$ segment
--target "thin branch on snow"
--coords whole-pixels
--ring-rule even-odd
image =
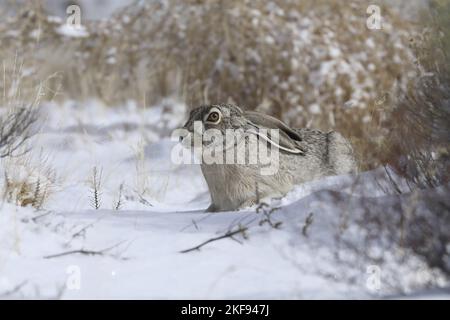
[[[198,230],[199,230],[199,223],[206,219],[211,217],[212,216],[216,214],[212,212],[213,213],[204,214],[206,215],[196,220],[194,219],[192,219],[191,223],[187,225],[181,229],[180,228],[180,232],[182,232],[189,228],[193,226]]]
[[[306,217],[304,226],[302,228],[302,232],[303,236],[308,237],[308,235],[307,233],[310,226],[313,222],[313,214],[312,212]]]
[[[51,255],[44,256],[43,258],[46,259],[50,259],[64,256],[73,254],[77,254],[92,255],[92,256],[97,255],[103,255],[107,252],[119,246],[125,242],[126,241],[122,241],[110,247],[100,250],[96,250],[80,249],[68,251]]]
[[[71,239],[78,237],[86,233],[84,232],[89,228],[90,228],[95,225],[95,224],[98,220],[93,222],[89,224],[88,224],[83,227],[78,231],[74,233],[71,237]]]
[[[52,211],[48,211],[40,215],[36,216],[30,219],[34,222],[35,222],[40,219],[53,213],[55,212]]]
[[[230,238],[236,241],[237,240],[233,237],[236,236],[234,235],[241,234],[246,238],[246,234],[245,233],[248,229],[248,227],[240,226],[239,226],[237,230],[232,231],[232,230],[227,231],[226,233],[220,236],[212,238],[209,239],[194,247],[180,251],[180,253],[186,253],[194,251],[199,250],[204,246],[210,243],[227,238]]]

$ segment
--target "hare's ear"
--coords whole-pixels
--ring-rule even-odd
[[[281,121],[271,116],[251,111],[246,111],[244,114],[246,119],[248,120],[250,124],[259,129],[265,128],[266,129],[279,129],[279,143],[274,142],[269,136],[262,135],[261,133],[255,133],[259,136],[263,138],[269,142],[273,145],[281,149],[291,153],[300,154],[304,154],[304,151],[299,143],[303,140],[300,135]]]

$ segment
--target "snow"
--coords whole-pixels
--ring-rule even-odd
[[[82,25],[71,24],[65,23],[66,24],[61,24],[57,29],[56,27],[56,32],[67,37],[80,38],[88,37],[89,33],[86,28]]]
[[[91,20],[98,20],[105,19],[109,17],[117,10],[131,3],[131,0],[119,0],[97,1],[80,0],[75,3],[80,6],[82,19]],[[47,10],[61,18],[66,18],[67,14],[66,10],[70,3],[65,2],[58,0],[45,0],[44,4]]]
[[[182,124],[186,116],[186,106],[174,100],[167,100],[157,106],[142,108],[133,103],[112,108],[95,101],[83,103],[47,104],[42,107],[42,128],[32,141],[33,150],[21,165],[36,169],[31,183],[36,183],[36,176],[46,175],[50,170],[55,176],[49,197],[40,210],[4,202],[0,208],[0,298],[51,298],[74,299],[96,298],[223,299],[376,298],[417,298],[415,289],[430,286],[436,288],[449,286],[447,280],[437,271],[430,268],[417,256],[409,254],[399,259],[399,248],[393,244],[369,248],[372,255],[382,255],[385,262],[375,265],[355,252],[339,246],[337,235],[344,218],[349,226],[344,236],[360,245],[364,231],[356,222],[367,206],[390,210],[409,196],[407,186],[401,179],[394,176],[405,193],[399,196],[388,182],[384,168],[355,175],[330,177],[298,186],[284,198],[269,200],[270,207],[281,207],[271,215],[272,222],[283,222],[277,229],[264,222],[264,214],[256,212],[255,207],[238,211],[209,214],[202,212],[209,204],[208,190],[198,165],[173,165],[170,160],[170,153],[175,143],[165,136]],[[92,208],[92,175],[94,166],[101,170],[100,210]],[[246,238],[242,234],[209,243],[200,249],[185,253],[179,252],[240,227],[247,227]],[[370,271],[380,269],[380,286],[373,285]],[[450,298],[448,290],[430,292],[432,297]],[[96,255],[77,253],[53,256],[75,250],[102,252]],[[12,179],[26,179],[25,168]],[[114,209],[120,197],[121,203],[119,210]],[[304,227],[310,215],[313,223]],[[15,170],[2,165],[0,170]]]

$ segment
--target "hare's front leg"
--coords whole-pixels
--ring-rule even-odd
[[[256,199],[249,199],[243,202],[239,205],[239,209],[248,208],[254,206],[256,203]]]
[[[211,204],[205,211],[205,213],[214,212],[218,212],[218,210],[216,206],[212,203]]]

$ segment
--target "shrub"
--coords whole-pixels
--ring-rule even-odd
[[[391,215],[391,222],[381,214],[370,213],[364,223],[374,220],[378,226],[374,233],[387,232],[404,247],[423,257],[430,267],[436,267],[450,276],[450,204],[449,200],[450,188],[450,78],[450,24],[448,18],[450,14],[450,1],[430,1],[430,13],[424,12],[424,31],[413,43],[418,75],[393,103],[392,117],[390,121],[390,133],[386,149],[386,162],[408,181],[412,194],[406,197],[400,208]],[[393,219],[398,223],[391,223]]]

